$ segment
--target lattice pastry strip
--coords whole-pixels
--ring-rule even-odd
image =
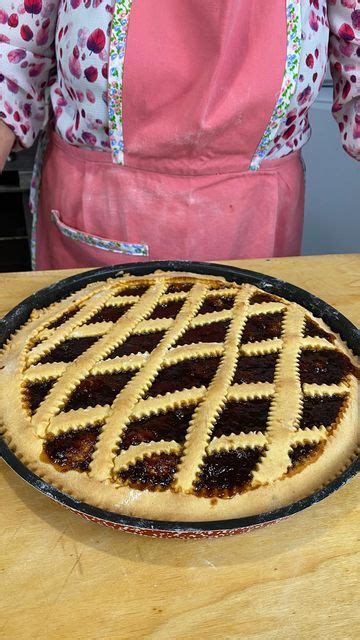
[[[115,473],[127,468],[139,461],[147,457],[150,457],[154,454],[167,454],[171,453],[180,454],[183,447],[176,441],[167,441],[161,440],[154,442],[146,443],[135,446],[132,446],[128,449],[122,452],[121,457],[117,456],[115,460],[113,469]]]
[[[195,328],[210,323],[223,321],[231,319],[232,315],[232,310],[215,311],[210,313],[203,313],[193,318],[188,328]],[[111,326],[111,322],[104,321],[88,325],[83,325],[76,328],[69,337],[76,338],[94,336],[102,336]],[[172,320],[169,318],[160,318],[158,319],[151,319],[142,321],[137,327],[137,333],[147,333],[153,331],[166,330],[171,326]],[[248,314],[248,318],[261,314],[271,314],[283,311],[287,307],[283,304],[279,303],[263,303],[261,304],[255,304],[249,307]]]
[[[246,448],[265,447],[267,444],[267,438],[265,434],[258,432],[250,432],[248,433],[241,433],[237,435],[214,437],[207,447],[207,453],[210,454],[221,451],[228,451],[240,448],[244,449]]]
[[[329,385],[325,384],[303,384],[303,390],[304,396],[315,397],[332,396],[339,395],[339,396],[347,394],[349,391],[349,385],[343,382],[339,384],[333,384]]]
[[[170,328],[158,345],[150,355],[143,366],[113,403],[110,415],[107,419],[98,441],[90,467],[90,475],[102,480],[110,479],[113,468],[114,453],[136,404],[150,385],[161,366],[164,356],[176,340],[187,328],[190,320],[195,314],[200,306],[206,294],[206,287],[200,284],[193,287],[184,305]]]
[[[204,398],[206,390],[205,386],[201,386],[147,398],[146,400],[139,400],[130,416],[130,420],[140,419],[147,416],[155,415],[182,407],[187,406],[195,406]],[[96,405],[98,406],[81,409],[71,410],[54,416],[50,421],[47,433],[55,435],[71,430],[81,429],[86,426],[100,422],[104,422],[110,413],[111,405]],[[270,383],[259,383],[230,385],[225,401],[236,401],[271,397],[274,392],[274,385]]]
[[[260,463],[253,475],[254,482],[271,482],[282,476],[292,464],[289,455],[289,440],[298,425],[301,414],[302,402],[301,384],[298,368],[298,361],[301,343],[301,337],[305,320],[305,311],[298,307],[289,307],[286,312],[283,324],[283,349],[279,356],[275,373],[275,393],[270,410],[268,424],[268,441],[266,451]]]
[[[164,360],[165,365],[182,360],[191,359],[195,355],[199,357],[213,355],[220,355],[224,352],[222,343],[198,343],[194,345],[186,345],[170,349]],[[132,369],[142,366],[149,355],[146,353],[140,353],[129,356],[125,356],[106,359],[100,361],[95,364],[91,370],[91,373],[97,374],[108,372],[114,372]],[[25,380],[38,380],[50,378],[57,378],[61,376],[69,365],[60,361],[55,363],[37,364],[29,367],[24,373]],[[249,356],[261,355],[280,352],[283,340],[276,338],[264,341],[248,343],[240,346],[240,353]],[[318,339],[312,341],[312,348],[331,350],[335,350],[335,346],[323,340]],[[300,347],[310,348],[308,343],[301,341]],[[108,323],[108,330],[113,327],[113,323]],[[169,323],[168,327],[172,325]]]
[[[173,453],[179,455],[182,453],[183,447],[175,441],[168,441],[160,440],[160,441],[148,443],[130,447],[115,459],[114,470],[116,473],[127,468],[139,461],[154,454]],[[261,447],[266,444],[266,437],[260,433],[249,433],[228,437],[223,436],[219,438],[215,438],[207,447],[207,453],[211,453],[239,448],[252,448]]]
[[[74,330],[70,337],[75,338],[94,336],[102,336],[111,326],[111,322],[107,322],[103,321],[89,325],[84,325]],[[230,319],[232,315],[230,310],[225,310],[223,311],[201,314],[193,318],[192,322],[189,324],[189,328],[194,328],[209,324],[207,323],[219,322]],[[173,321],[171,318],[156,318],[154,319],[150,319],[140,322],[136,329],[137,333],[142,334],[149,333],[157,331],[168,330]]]
[[[55,415],[50,421],[46,434],[55,436],[68,431],[72,431],[83,428],[89,425],[95,425],[98,423],[103,423],[109,415],[110,409],[110,405],[97,405],[94,407],[89,407],[82,409],[72,410]]]
[[[241,340],[241,336],[246,320],[249,300],[254,290],[245,285],[237,296],[233,311],[233,318],[224,343],[224,353],[218,370],[208,389],[203,400],[196,409],[187,434],[184,449],[184,454],[175,478],[175,486],[187,492],[191,489],[200,469],[211,434],[212,427],[224,404],[224,400],[230,387],[235,370],[237,360],[238,346]]]

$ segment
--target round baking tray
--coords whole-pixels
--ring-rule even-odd
[[[136,275],[146,275],[158,269],[176,271],[185,271],[224,277],[229,281],[240,283],[250,283],[264,290],[300,304],[325,321],[333,331],[339,334],[356,355],[360,355],[360,331],[335,309],[310,293],[280,280],[259,273],[228,266],[197,262],[166,261],[160,262],[135,263],[102,268],[82,273],[65,279],[36,292],[18,305],[0,321],[0,346],[5,343],[12,333],[26,321],[33,309],[39,309],[56,301],[94,281],[107,279],[121,273],[130,273]],[[320,501],[341,487],[360,470],[360,456],[356,459],[334,480],[324,487],[305,498],[283,508],[253,516],[218,521],[190,522],[160,521],[120,515],[80,502],[46,482],[29,470],[16,456],[2,439],[0,439],[0,453],[4,460],[14,471],[35,488],[65,507],[88,519],[112,528],[138,534],[162,537],[193,538],[210,537],[220,537],[242,533],[282,520]]]

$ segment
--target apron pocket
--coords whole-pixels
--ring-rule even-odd
[[[61,233],[68,238],[88,245],[95,248],[115,253],[125,254],[135,256],[149,256],[149,248],[147,244],[133,243],[129,243],[106,238],[79,230],[66,224],[61,218],[59,211],[55,210],[51,210],[51,217],[53,222]]]

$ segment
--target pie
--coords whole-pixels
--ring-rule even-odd
[[[74,498],[116,513],[160,520],[181,521],[221,520],[267,512],[311,494],[341,473],[358,453],[358,394],[359,362],[344,342],[326,324],[303,307],[248,284],[237,285],[222,278],[189,273],[159,271],[147,276],[122,275],[89,285],[44,309],[33,311],[28,321],[9,339],[0,356],[0,408],[3,436],[13,451],[35,473]]]

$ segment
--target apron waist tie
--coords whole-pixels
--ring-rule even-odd
[[[184,171],[182,159],[178,161],[179,171],[169,172],[161,167],[158,160],[148,161],[146,167],[144,167],[145,161],[136,166],[132,161],[125,164],[126,168],[141,171],[146,171],[171,175],[182,176],[210,175],[217,174],[244,173],[249,171],[249,165],[244,166],[244,160],[239,158],[238,167],[236,159],[231,163],[237,168],[230,171],[225,169],[208,172],[204,171],[204,164],[201,169],[189,173]],[[104,164],[114,164],[111,152],[109,151],[92,150],[84,147],[78,147],[69,143],[52,130],[50,133],[50,141],[57,147],[79,161]],[[284,165],[292,162],[297,164],[301,155],[301,151],[293,151],[281,158],[271,160],[267,159],[263,160],[260,169],[262,171],[279,171]],[[221,159],[219,163],[221,166]]]

